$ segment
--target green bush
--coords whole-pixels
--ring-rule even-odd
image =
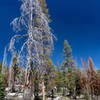
[[[0,100],[5,100],[6,93],[5,91],[6,85],[5,87],[3,75],[0,74]]]

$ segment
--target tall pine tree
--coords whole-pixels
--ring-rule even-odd
[[[65,40],[64,43],[64,48],[63,53],[64,61],[62,65],[63,71],[63,83],[64,83],[63,87],[64,85],[63,90],[63,94],[64,96],[66,92],[66,88],[69,93],[69,95],[74,97],[75,93],[76,86],[75,83],[75,63],[73,59],[72,52],[72,50],[67,40]]]

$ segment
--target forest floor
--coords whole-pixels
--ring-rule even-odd
[[[6,97],[6,100],[23,100],[23,92],[19,93],[19,92],[16,92],[16,93],[9,93],[9,91],[8,92]],[[71,99],[67,97],[64,97],[58,94],[55,95],[55,98],[53,100],[85,100],[85,99],[80,99],[79,97],[78,99]],[[51,98],[46,98],[46,100],[52,100]],[[9,90],[9,88],[6,89]],[[83,98],[83,96],[80,97]],[[100,99],[97,99],[100,100]],[[100,97],[99,98],[100,98]]]
[[[23,98],[22,94],[17,95],[13,94],[10,94],[13,96],[9,96],[8,95],[7,100],[23,100]],[[53,99],[53,100],[75,100],[73,99],[69,99],[71,98],[58,96],[57,97]],[[50,98],[45,99],[48,100],[52,100],[52,99]],[[85,100],[83,99],[75,99],[77,100]]]
[[[22,93],[15,95],[14,93],[12,94],[5,99],[8,100],[23,100],[23,94],[20,94]],[[67,97],[57,96],[53,99],[53,100],[86,100],[81,98],[81,99],[80,98],[76,99],[71,99]],[[51,98],[46,98],[46,100],[52,100]],[[100,97],[97,99],[100,100]]]

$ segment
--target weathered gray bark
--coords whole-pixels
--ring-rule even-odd
[[[45,87],[44,82],[44,78],[42,78],[42,100],[45,100]]]
[[[25,84],[24,91],[24,100],[33,100],[32,96],[33,98],[33,78],[32,80],[33,76],[33,73],[30,71],[28,71]]]
[[[9,87],[11,92],[15,91],[14,90],[14,86],[15,88],[14,83],[14,69],[13,58],[15,57],[12,57],[11,63],[9,71]]]

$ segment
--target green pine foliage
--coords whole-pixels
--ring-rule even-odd
[[[55,75],[56,73],[55,78],[55,85],[57,89],[57,93],[60,93],[61,92],[62,84],[62,76],[61,67],[58,63],[56,69]]]
[[[14,81],[16,81],[16,79],[20,73],[19,72],[20,68],[17,63],[17,54],[13,59],[13,63],[14,69],[13,67],[14,73]]]
[[[75,96],[80,96],[82,92],[81,80],[80,75],[81,77],[81,73],[79,69],[76,70],[75,81],[76,88],[75,91]]]
[[[45,63],[47,67],[46,68],[46,72],[44,77],[45,83],[45,87],[47,94],[47,96],[54,95],[53,93],[52,95],[52,91],[54,91],[55,81],[54,79],[55,75],[55,69],[52,61],[50,57],[46,56],[46,60],[45,58],[46,62],[47,63]]]
[[[47,17],[49,21],[50,18],[48,17],[50,17],[49,12],[47,7],[46,0],[40,0],[40,4],[43,10],[43,11]]]
[[[6,87],[4,83],[4,77],[1,73],[2,67],[2,62],[0,62],[0,100],[5,100],[6,93],[5,90]]]
[[[64,45],[63,56],[65,61],[63,62],[65,63],[64,66],[65,68],[69,66],[72,66],[73,65],[73,61],[72,50],[67,40],[64,41]]]
[[[1,74],[2,66],[2,62],[0,62],[0,72]]]

